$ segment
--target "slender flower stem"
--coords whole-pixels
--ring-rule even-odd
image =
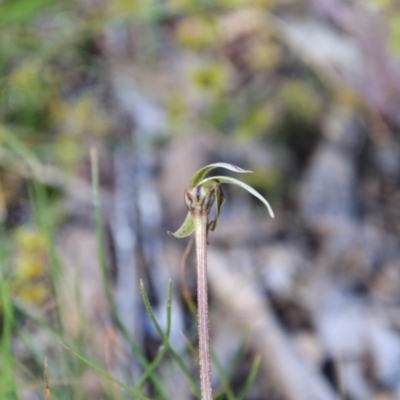
[[[212,400],[211,367],[211,363],[209,343],[209,330],[208,307],[207,263],[207,214],[195,215],[195,228],[197,267],[197,287],[198,319],[199,346],[200,375],[202,400]]]

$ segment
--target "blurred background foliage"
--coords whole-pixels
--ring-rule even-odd
[[[192,158],[204,160],[225,157],[227,161],[244,161],[255,173],[244,178],[271,201],[283,221],[286,215],[296,215],[295,221],[301,219],[299,187],[319,143],[333,139],[326,132],[327,119],[334,109],[345,109],[363,119],[368,134],[358,151],[365,160],[357,164],[358,195],[362,196],[360,212],[377,219],[389,233],[400,234],[397,211],[399,172],[392,174],[399,153],[385,155],[387,147],[397,148],[400,123],[398,112],[399,97],[400,9],[395,0],[338,1],[241,0],[0,0],[0,218],[3,238],[8,248],[3,274],[9,278],[11,299],[34,308],[41,307],[52,298],[54,287],[49,281],[54,260],[54,244],[50,243],[72,218],[65,202],[77,181],[85,188],[90,185],[89,150],[93,145],[100,150],[100,176],[105,190],[114,191],[112,154],[127,142],[138,146],[140,133],[133,140],[122,115],[116,80],[121,79],[123,88],[144,93],[166,116],[163,135],[159,134],[151,145],[173,158],[167,143],[183,143],[186,136],[195,140],[211,137],[212,144],[198,147],[203,154]],[[37,182],[46,188],[45,210],[37,208]],[[318,21],[321,31],[291,23],[297,21]],[[38,165],[52,168],[49,178],[42,178]],[[367,26],[371,20],[372,38],[356,24]],[[276,231],[290,232],[292,227],[282,224]],[[310,46],[295,41],[304,34]],[[174,218],[165,216],[166,223],[174,225]],[[189,175],[198,165],[188,164]],[[380,202],[390,205],[381,213]],[[338,55],[336,60],[329,59],[330,51]],[[321,38],[315,46],[312,42],[316,36]],[[342,47],[335,40],[347,41]]]

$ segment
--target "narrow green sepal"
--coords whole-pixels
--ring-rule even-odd
[[[210,171],[216,168],[222,168],[230,170],[237,173],[251,173],[252,171],[245,170],[239,167],[232,164],[221,162],[216,163],[210,164],[198,170],[192,177],[190,181],[190,186],[197,186],[204,178]]]
[[[188,236],[195,231],[195,221],[193,216],[188,212],[188,213],[183,223],[180,228],[176,231],[174,232],[168,231],[168,234],[175,237],[180,238],[186,237]]]
[[[272,208],[266,199],[257,191],[250,186],[245,183],[234,178],[229,177],[225,176],[214,176],[216,177],[211,177],[203,179],[199,184],[203,184],[214,180],[220,181],[222,183],[226,183],[236,185],[244,189],[264,203],[268,210],[271,217],[274,218],[274,214]]]

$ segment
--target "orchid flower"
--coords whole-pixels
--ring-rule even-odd
[[[223,168],[238,173],[250,173],[252,172],[227,163],[220,162],[208,165],[200,169],[193,175],[185,192],[185,203],[188,210],[188,213],[183,223],[177,231],[168,233],[176,237],[181,238],[188,236],[195,231],[196,243],[197,273],[197,294],[198,310],[200,377],[201,387],[201,396],[202,400],[212,400],[211,371],[211,366],[209,340],[208,299],[207,276],[207,240],[208,232],[215,230],[221,211],[224,201],[223,193],[221,188],[221,184],[232,184],[240,187],[246,190],[265,204],[271,217],[274,217],[273,210],[265,198],[258,192],[250,186],[245,183],[231,177],[225,176],[219,176],[205,177],[209,172],[216,168]],[[213,205],[216,201],[216,209],[214,219],[209,220],[209,215]]]

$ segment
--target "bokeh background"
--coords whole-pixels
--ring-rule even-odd
[[[195,398],[198,371],[196,353],[197,329],[192,305],[197,301],[194,255],[190,240],[176,240],[166,234],[180,225],[186,213],[182,195],[191,175],[203,165],[222,160],[255,172],[239,177],[267,197],[277,216],[272,220],[260,202],[235,187],[224,187],[226,202],[217,230],[209,235],[209,272],[215,399],[239,399],[258,356],[261,365],[245,399],[331,400],[400,399],[400,386],[400,8],[396,0],[0,0],[0,329],[0,399],[45,399],[46,380],[53,399],[121,399],[133,397],[59,343],[65,345],[129,387],[137,387],[148,398],[185,400]],[[163,344],[144,306],[139,283],[141,278],[156,316],[165,329],[168,281],[172,282],[172,320],[170,340],[187,372],[168,351],[147,378],[145,365],[158,357]],[[99,201],[92,192],[92,169],[95,158],[99,164],[101,219],[93,211]]]

